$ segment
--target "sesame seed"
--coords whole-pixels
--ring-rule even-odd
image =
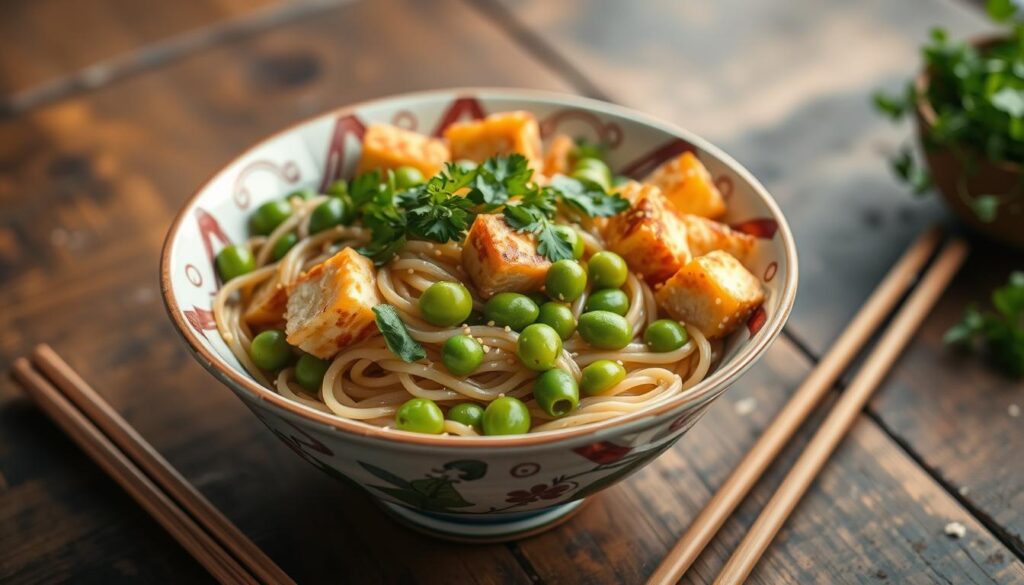
[[[624,362],[621,360],[616,360],[616,363],[620,365],[624,365]]]
[[[504,328],[504,331],[508,332],[512,331],[511,330],[510,326],[506,325]]]
[[[493,320],[489,320],[487,323],[487,325],[492,327],[495,326],[495,322]]]
[[[435,256],[439,257],[443,255],[442,254],[441,250],[437,250],[434,252]]]
[[[1016,404],[1010,404],[1008,408],[1008,413],[1010,417],[1017,418],[1021,415],[1021,411],[1020,407]]]
[[[407,271],[407,273],[411,275],[415,273],[414,269],[410,268]]]
[[[489,346],[485,345],[483,347],[483,351],[485,354],[489,353],[491,349]]]
[[[944,530],[945,534],[952,537],[957,539],[962,538],[966,535],[966,527],[962,523],[953,521],[947,524]]]

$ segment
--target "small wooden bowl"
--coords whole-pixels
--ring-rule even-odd
[[[961,189],[972,197],[987,194],[1002,194],[1008,192],[1021,181],[1021,165],[1004,162],[994,162],[975,152],[977,171],[971,176],[951,149],[938,147],[928,147],[926,138],[933,128],[937,115],[926,95],[930,77],[928,71],[923,71],[915,81],[918,98],[916,104],[916,114],[919,140],[930,170],[934,185],[941,194],[948,208],[953,211],[960,220],[974,230],[993,240],[1024,250],[1024,204],[1020,201],[1000,205],[995,221],[985,222],[978,218],[963,196]],[[971,44],[982,50],[1006,38],[999,36],[985,36],[973,40]]]

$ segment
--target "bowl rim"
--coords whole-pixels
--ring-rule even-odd
[[[795,241],[788,224],[777,203],[767,190],[748,170],[719,148],[692,132],[629,108],[590,98],[564,93],[541,90],[487,86],[468,86],[399,93],[361,101],[307,117],[260,139],[216,169],[182,204],[167,232],[162,247],[160,265],[161,296],[172,321],[194,356],[206,370],[237,393],[244,391],[252,398],[296,417],[363,438],[410,445],[466,448],[475,450],[508,446],[533,446],[559,442],[596,433],[672,412],[675,408],[708,395],[714,398],[730,386],[763,355],[781,333],[794,305],[798,281],[798,265]],[[171,253],[182,223],[201,195],[224,170],[272,140],[317,120],[354,114],[360,109],[387,101],[414,98],[473,96],[485,99],[524,99],[543,103],[576,107],[625,118],[683,139],[715,157],[746,181],[766,206],[777,223],[786,261],[787,277],[781,291],[779,309],[762,327],[757,340],[692,388],[671,399],[626,415],[591,424],[539,433],[489,437],[473,437],[419,434],[378,427],[322,412],[284,397],[241,374],[204,346],[185,321],[171,285]]]

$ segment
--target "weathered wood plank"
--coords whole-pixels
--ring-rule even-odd
[[[872,421],[862,418],[805,497],[750,578],[752,583],[950,582],[961,583],[1024,583],[1024,565],[950,496],[915,465]],[[677,446],[632,478],[606,492],[569,524],[518,545],[541,576],[553,583],[592,582],[637,583],[646,578],[742,456],[806,372],[809,364],[790,346],[782,342],[773,347],[767,358],[723,397]],[[809,436],[805,431],[759,484],[688,573],[686,582],[711,582],[763,507]],[[954,520],[966,525],[969,535],[957,541],[944,535],[944,526]]]
[[[71,0],[14,0],[3,4],[3,17],[0,21],[0,94],[12,94],[53,80],[98,62],[133,51],[175,35],[228,20],[274,4],[278,0],[184,0],[168,3],[109,0],[82,2]]]
[[[961,319],[965,307],[972,302],[990,310],[990,290],[1006,283],[1009,272],[1022,267],[1020,256],[994,245],[978,244],[968,262],[902,359],[899,367],[870,406],[878,420],[921,456],[922,462],[937,476],[957,490],[962,500],[993,526],[998,526],[1004,539],[1020,556],[1024,556],[1024,467],[1019,463],[1024,449],[1024,383],[1005,378],[980,359],[963,354],[945,346],[941,339],[946,330]]]

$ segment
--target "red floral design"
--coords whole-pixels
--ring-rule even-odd
[[[750,337],[753,337],[764,325],[766,321],[766,313],[763,306],[759,306],[750,317],[747,322],[747,326]]]
[[[439,122],[433,133],[434,137],[441,137],[450,125],[467,117],[470,119],[477,120],[484,118],[486,114],[480,101],[475,96],[465,96],[455,99],[441,117]]]
[[[199,334],[205,338],[205,330],[216,330],[216,323],[212,311],[195,306],[194,305],[192,310],[183,310],[183,316],[192,328]]]
[[[663,163],[688,151],[695,151],[693,145],[681,139],[675,138],[640,157],[622,168],[620,173],[628,177],[638,180],[647,175]]]
[[[631,447],[621,446],[607,441],[604,441],[573,449],[574,452],[600,465],[610,464],[620,460],[633,450]]]
[[[232,197],[239,209],[247,209],[252,199],[246,183],[247,178],[257,172],[268,172],[277,176],[280,181],[288,183],[296,183],[300,178],[300,172],[296,162],[288,161],[279,166],[273,162],[265,160],[256,160],[247,164],[237,175],[233,189]]]
[[[348,137],[353,136],[361,142],[366,130],[365,124],[354,114],[350,114],[337,119],[325,159],[325,171],[320,188],[321,193],[326,191],[327,187],[341,176],[346,156]]]
[[[539,122],[540,131],[542,138],[547,138],[554,134],[557,127],[563,123],[575,120],[591,128],[594,133],[597,142],[611,149],[615,149],[622,143],[623,133],[620,127],[614,122],[605,122],[598,116],[588,111],[576,108],[567,108],[555,112]]]
[[[778,222],[770,218],[757,218],[737,223],[731,226],[733,229],[761,239],[772,239],[778,229]]]
[[[556,499],[577,485],[573,482],[560,483],[556,482],[550,486],[543,484],[538,484],[533,486],[528,490],[514,490],[507,493],[506,502],[517,505],[523,505],[541,500],[549,500]]]

